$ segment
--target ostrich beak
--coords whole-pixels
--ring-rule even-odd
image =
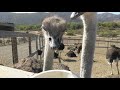
[[[72,13],[70,17],[71,19],[75,19],[81,15],[85,13],[86,12],[72,12]]]

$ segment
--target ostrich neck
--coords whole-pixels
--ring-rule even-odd
[[[83,38],[82,47],[81,60],[80,73],[80,77],[83,78],[90,78],[91,76],[92,67],[94,54],[95,47],[96,35],[96,29],[97,23],[96,14],[92,14],[94,15],[84,16],[82,18],[84,27]]]
[[[49,41],[45,39],[45,45],[44,54],[44,58],[43,71],[50,70],[52,70],[53,62],[54,54],[54,50],[51,49],[49,45]]]

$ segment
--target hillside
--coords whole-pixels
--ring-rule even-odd
[[[113,22],[114,21],[115,22],[120,21],[120,15],[116,15],[111,13],[104,13],[102,14],[98,14],[98,21],[101,22]]]
[[[69,15],[70,17],[71,12],[66,12],[68,13],[64,12],[60,13],[62,12],[55,12],[47,13],[41,12],[35,13],[29,14],[31,13],[25,14],[20,14],[5,12],[0,12],[0,21],[3,22],[14,22],[16,24],[40,24],[44,18],[48,16],[57,15],[62,17],[68,21],[70,20]]]
[[[41,12],[35,13],[29,14],[31,13],[25,14],[19,14],[7,12],[0,12],[0,22],[12,22],[16,24],[40,24],[44,18],[48,16],[57,15],[62,17],[68,21],[70,21],[70,17],[69,19],[71,12],[53,12],[47,13]],[[111,13],[104,13],[102,14],[98,14],[98,21],[103,22],[120,21],[120,15],[116,15]],[[79,21],[79,19],[75,19],[77,20],[73,20],[75,21]]]

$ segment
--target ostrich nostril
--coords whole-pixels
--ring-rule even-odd
[[[53,39],[49,38],[49,42],[50,41]]]

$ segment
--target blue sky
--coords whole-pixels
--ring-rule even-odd
[[[13,12],[16,13],[37,13],[35,12]],[[108,12],[108,13],[119,14],[120,14],[120,12]],[[97,12],[100,13],[105,13],[107,12]],[[46,13],[47,13],[47,12],[46,11]]]

